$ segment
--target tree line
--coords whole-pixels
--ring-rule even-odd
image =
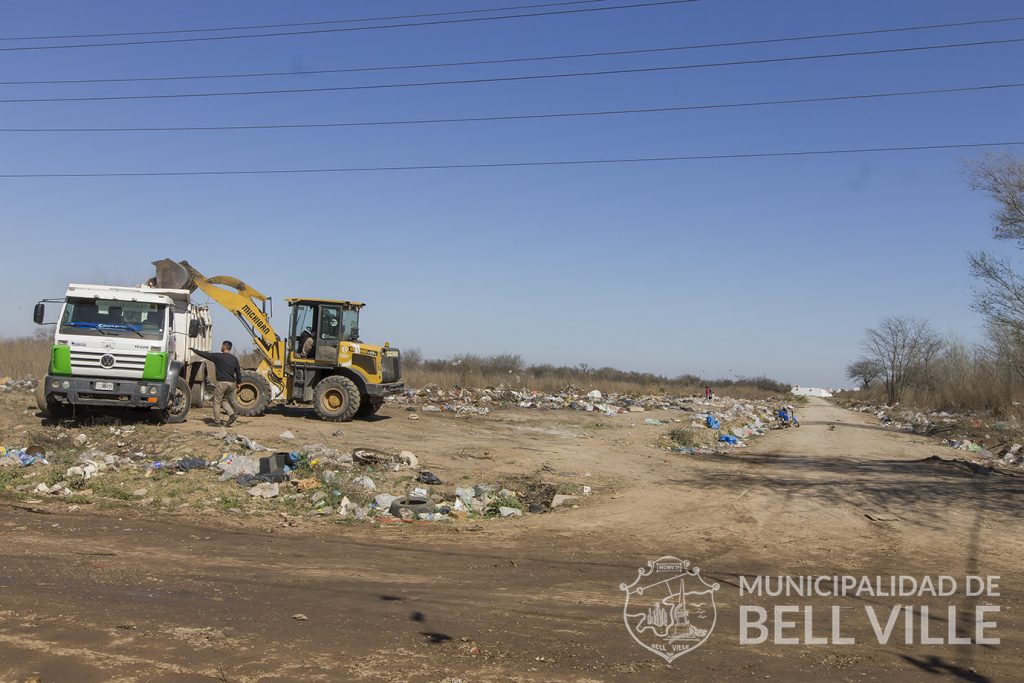
[[[870,393],[875,392],[890,405],[906,401],[925,407],[939,409],[1005,411],[1024,387],[1024,275],[1011,259],[982,251],[969,254],[968,262],[975,285],[973,308],[982,315],[985,323],[985,337],[982,343],[973,345],[941,337],[926,320],[911,316],[890,316],[866,331],[861,346],[862,354],[847,366],[846,375]],[[1008,152],[987,155],[966,165],[966,174],[970,187],[989,196],[996,206],[993,216],[992,237],[1024,249],[1024,158]]]

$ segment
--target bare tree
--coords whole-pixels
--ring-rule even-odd
[[[1018,247],[1024,248],[1024,159],[1008,152],[985,156],[967,165],[966,170],[971,188],[988,194],[997,204],[992,231],[995,239],[1015,242]],[[1013,330],[1018,335],[1024,332],[1024,280],[1009,260],[982,252],[970,254],[969,263],[972,274],[981,285],[975,292],[975,309],[984,315],[992,326]]]
[[[849,364],[846,369],[846,377],[851,380],[861,381],[864,389],[868,389],[873,382],[882,377],[882,368],[877,361],[865,358],[854,361]]]
[[[877,327],[867,329],[862,347],[865,354],[863,359],[877,364],[881,371],[881,377],[885,385],[888,404],[894,404],[900,401],[906,389],[913,384],[928,384],[931,366],[944,347],[944,342],[932,329],[927,321],[907,316],[896,316],[884,318]]]

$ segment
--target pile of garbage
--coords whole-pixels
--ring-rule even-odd
[[[881,406],[866,404],[849,406],[852,411],[869,414],[878,419],[880,426],[886,429],[927,436],[940,437],[946,446],[971,454],[980,462],[1024,469],[1024,456],[1021,444],[1015,443],[1013,437],[1021,432],[1020,426],[1002,420],[986,424],[984,418],[979,416],[959,415],[939,411],[927,413],[905,409],[895,406]]]
[[[561,494],[556,486],[546,484],[521,488],[515,483],[498,484],[482,483],[472,486],[448,486],[410,451],[393,452],[372,448],[336,449],[322,443],[304,445],[293,451],[274,452],[240,434],[218,435],[222,443],[242,446],[210,459],[188,455],[169,460],[138,453],[131,455],[113,455],[94,447],[77,454],[46,457],[43,448],[0,449],[0,467],[25,467],[60,463],[56,469],[33,481],[30,475],[11,488],[19,492],[61,497],[107,495],[112,485],[125,491],[114,496],[150,504],[159,485],[134,489],[143,478],[155,481],[195,471],[208,471],[218,481],[247,493],[247,499],[258,506],[264,501],[285,501],[310,515],[381,522],[418,521],[438,522],[474,518],[517,518],[530,513],[544,513],[561,506],[575,506],[578,498],[593,493],[587,485]],[[120,477],[101,487],[94,480],[115,473],[136,473],[141,476]],[[75,438],[75,447],[85,448],[88,440]],[[225,498],[224,494],[209,490],[210,495]]]
[[[50,464],[45,457],[45,453],[41,448],[33,446],[18,448],[10,448],[0,446],[0,468],[9,467],[25,467],[37,464],[46,465]]]
[[[6,392],[27,391],[32,391],[38,386],[38,380],[34,379],[27,379],[15,380],[8,376],[0,377],[0,393]]]
[[[599,390],[584,391],[581,387],[570,385],[553,394],[526,389],[513,389],[504,385],[495,388],[471,389],[458,386],[447,388],[436,385],[428,385],[419,389],[408,389],[403,393],[388,397],[388,401],[395,404],[413,406],[422,405],[421,412],[441,412],[459,415],[485,415],[498,406],[545,410],[567,409],[605,414],[610,416],[656,410],[698,411],[704,407],[720,408],[727,411],[738,410],[749,412],[764,401],[741,402],[719,397],[709,400],[695,396],[676,396],[668,394],[643,395],[604,393]]]
[[[673,428],[666,433],[669,451],[691,455],[720,454],[748,446],[747,439],[765,434],[772,422],[774,407],[769,401],[735,401],[717,398],[710,402],[718,406],[706,406],[712,409],[691,413],[688,420],[674,419],[670,423],[681,423],[686,426]],[[666,424],[664,420],[646,419],[645,424]]]

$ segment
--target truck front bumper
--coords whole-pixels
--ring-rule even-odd
[[[45,394],[47,399],[70,405],[112,407],[153,408],[162,409],[168,405],[169,386],[164,382],[110,378],[59,376],[47,375],[45,379]]]
[[[390,383],[368,384],[366,386],[367,395],[375,397],[381,397],[402,392],[405,387],[404,382],[392,382]]]

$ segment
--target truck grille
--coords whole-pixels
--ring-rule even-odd
[[[72,348],[70,354],[72,367],[76,369],[89,370],[114,370],[143,372],[146,359],[145,355],[131,354],[113,350],[96,350],[76,349]],[[113,359],[113,363],[104,364],[103,360],[106,355]]]
[[[382,379],[384,383],[396,382],[401,379],[400,356],[398,355],[390,356],[386,351],[382,359]]]

